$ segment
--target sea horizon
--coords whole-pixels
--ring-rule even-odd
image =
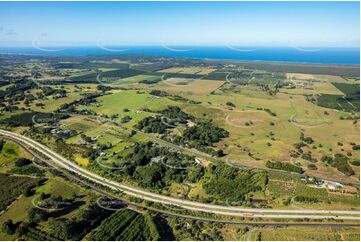
[[[125,46],[106,46],[101,45],[93,46],[89,45],[79,46],[41,46],[36,45],[32,47],[0,47],[0,54],[9,54],[47,56],[82,56],[131,54],[170,57],[186,58],[239,61],[279,62],[292,63],[315,64],[353,65],[360,65],[360,47],[269,47],[247,46],[197,46],[187,45],[171,46],[161,45]]]

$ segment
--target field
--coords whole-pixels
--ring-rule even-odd
[[[205,67],[199,67],[193,66],[195,67],[181,67],[183,68],[174,67],[166,69],[159,71],[157,72],[166,73],[175,73],[192,74],[206,75],[216,70],[216,69]]]
[[[352,111],[357,110],[357,109],[354,104],[344,99],[343,96],[339,95],[335,95],[323,94],[317,99],[318,104],[323,107],[337,109],[343,111]]]
[[[299,142],[301,132],[313,139],[313,143],[303,148],[305,152],[311,152],[313,158],[319,161],[325,155],[338,152],[349,154],[351,161],[359,156],[359,150],[353,149],[351,143],[357,144],[359,127],[354,119],[349,119],[347,111],[357,106],[356,93],[351,92],[357,87],[357,79],[350,80],[343,77],[323,74],[310,74],[281,72],[277,73],[266,70],[247,69],[247,66],[239,67],[225,66],[221,69],[210,66],[202,67],[195,65],[180,67],[172,67],[139,75],[129,70],[136,70],[138,65],[130,65],[132,69],[123,63],[116,68],[117,63],[104,61],[85,65],[88,69],[77,69],[73,76],[88,76],[98,72],[92,68],[95,64],[102,76],[113,83],[110,87],[120,85],[124,87],[130,86],[136,90],[111,90],[106,95],[96,98],[96,102],[77,105],[76,109],[80,112],[92,111],[99,115],[106,115],[116,121],[128,127],[132,127],[141,120],[171,105],[179,106],[186,112],[198,118],[212,119],[216,124],[229,132],[230,136],[213,145],[218,149],[223,150],[226,155],[222,160],[236,164],[258,167],[264,167],[267,159],[301,165],[308,174],[355,182],[356,178],[343,176],[335,169],[319,162],[315,164],[318,170],[307,170],[309,162],[300,156],[295,158],[290,156],[295,150],[294,145]],[[82,144],[81,133],[97,138],[97,142],[104,144],[108,142],[117,146],[111,150],[124,149],[128,141],[124,135],[108,134],[112,127],[101,125],[95,121],[74,116],[61,122],[69,129],[80,133],[66,141],[69,143]],[[87,93],[96,93],[95,84],[79,84],[79,87],[66,85],[67,97],[57,99],[47,98],[42,108],[31,103],[30,108],[43,111],[54,111],[62,105],[77,100]],[[165,91],[171,95],[178,95],[177,99],[169,96],[158,97],[149,94],[149,89]],[[76,156],[77,162],[85,166],[89,163],[84,157]],[[138,82],[146,81],[158,81],[162,73],[166,74],[161,82],[147,84]],[[224,81],[206,79],[213,75],[219,75]],[[190,99],[193,103],[184,102],[180,98]],[[337,110],[340,105],[345,108],[341,113]],[[336,109],[324,108],[324,103]],[[315,97],[317,101],[309,101],[310,97]],[[291,89],[286,85],[295,85]],[[354,169],[357,176],[359,170]],[[336,102],[331,101],[337,96]],[[340,97],[346,94],[346,99]],[[177,129],[178,134],[183,129]],[[277,85],[281,86],[277,92]]]
[[[255,241],[260,239],[257,238],[261,237],[262,240],[271,241],[277,241],[281,240],[286,241],[298,241],[302,240],[317,241],[329,241],[354,240],[358,240],[359,236],[358,232],[356,228],[346,229],[319,228],[304,227],[297,227],[293,228],[268,228],[251,230],[249,237],[250,240]]]
[[[299,80],[304,80],[302,81],[308,80],[308,81],[327,82],[346,83],[348,82],[347,79],[344,78],[340,76],[334,75],[327,75],[313,74],[295,73],[288,73],[288,78],[293,79],[296,81]]]
[[[25,151],[15,144],[11,142],[5,142],[5,144],[3,146],[2,150],[0,150],[0,172],[5,172],[11,169],[14,165],[15,160],[20,157],[23,157],[30,158],[30,157]]]
[[[67,119],[61,121],[61,124],[66,126],[70,129],[79,130],[77,131],[83,132],[89,130],[87,129],[92,129],[98,126],[99,125],[99,121],[90,119],[82,116],[74,116]]]
[[[0,128],[21,133],[41,143],[80,166],[107,178],[154,193],[211,204],[244,206],[258,208],[359,210],[359,191],[360,127],[359,80],[354,67],[277,63],[242,62],[127,55],[114,56],[59,57],[16,57],[0,56],[6,64],[0,68],[4,76],[0,93]],[[117,211],[98,207],[99,196],[90,189],[81,187],[72,179],[66,179],[49,169],[40,168],[40,173],[32,169],[33,164],[20,165],[19,159],[32,157],[12,142],[1,142],[0,167],[2,181],[2,210],[10,205],[0,216],[0,223],[7,223],[10,217],[20,227],[31,221],[33,227],[23,234],[0,232],[0,239],[87,240],[223,240],[305,240],[327,240],[358,239],[359,233],[351,229],[335,229],[331,227],[262,227],[220,224],[161,216],[156,212],[130,205]],[[176,209],[122,195],[121,198],[143,206],[194,216],[219,217]],[[31,206],[33,199],[72,204],[54,212],[42,213]],[[45,179],[43,184],[35,184],[37,174]],[[262,221],[265,219],[249,219],[244,221]],[[237,219],[224,216],[219,219]],[[40,121],[34,122],[34,114]]]
[[[141,81],[159,78],[159,76],[139,75],[130,78],[135,87],[145,91],[127,90],[121,90],[113,91],[107,95],[97,98],[97,102],[89,105],[79,105],[77,110],[90,110],[95,112],[99,115],[117,115],[115,120],[119,121],[127,115],[131,120],[123,124],[130,127],[144,118],[153,114],[143,110],[161,110],[170,105],[178,105],[186,112],[199,118],[203,117],[210,118],[218,125],[230,132],[230,136],[216,144],[217,148],[224,150],[227,155],[223,160],[237,164],[259,167],[264,167],[266,159],[299,164],[304,167],[308,174],[338,178],[344,181],[355,181],[354,177],[344,177],[336,170],[320,163],[315,164],[318,170],[308,170],[309,161],[300,158],[293,158],[289,155],[295,150],[294,145],[298,142],[301,132],[313,138],[314,144],[304,148],[307,152],[311,152],[315,159],[320,160],[323,155],[331,152],[350,152],[353,158],[359,155],[359,150],[353,150],[349,143],[357,143],[358,137],[358,125],[352,124],[353,120],[340,120],[340,116],[346,116],[347,112],[340,112],[328,108],[324,108],[309,101],[304,95],[317,95],[320,101],[323,97],[332,96],[340,96],[351,87],[344,78],[329,75],[299,74],[292,73],[272,75],[268,72],[237,70],[236,75],[228,77],[229,82],[192,78],[171,77],[154,84],[135,84]],[[272,88],[276,83],[272,79],[282,82],[284,75],[284,81],[294,83],[297,87],[289,89],[282,87],[276,95],[270,95],[258,86],[268,75],[271,79],[266,84]],[[148,94],[148,89],[162,90],[171,94],[180,96],[201,103],[197,105],[177,102],[166,97],[155,97]],[[96,133],[107,130],[96,128],[87,121],[81,122],[74,122],[68,128],[81,131],[87,130],[91,127],[95,128],[93,132],[86,132],[96,138]],[[182,68],[176,68],[164,69],[160,72],[190,75],[200,74],[195,71],[190,71],[192,67]],[[120,139],[113,136],[104,135],[98,139],[102,143],[110,142],[122,148],[121,143],[126,141],[124,137]],[[247,73],[253,77],[246,85],[238,85],[239,73]],[[79,140],[76,135],[72,141]],[[227,103],[234,105],[230,107]],[[350,105],[345,101],[345,105]]]
[[[46,98],[39,100],[28,105],[28,106],[23,103],[22,104],[18,106],[23,108],[28,107],[35,111],[44,112],[52,112],[57,110],[61,105],[75,101],[81,99],[82,95],[84,95],[93,92],[96,88],[96,86],[91,84],[85,86],[81,84],[79,84],[75,87],[74,85],[67,85],[62,88],[56,88],[56,90],[64,90],[68,93],[65,97],[61,97],[59,98],[54,95],[51,95]],[[38,104],[42,104],[41,106]]]
[[[169,78],[160,83],[160,84],[154,87],[157,89],[162,90],[179,95],[189,96],[196,95],[206,95],[214,91],[221,86],[224,82],[215,80],[198,79],[182,78]]]
[[[299,95],[279,94],[277,96],[257,95],[253,95],[254,90],[250,88],[244,88],[237,94],[226,92],[217,91],[215,95],[210,95],[205,98],[194,95],[188,97],[197,101],[201,101],[203,105],[193,106],[184,106],[184,110],[193,115],[198,116],[204,115],[210,117],[219,125],[230,131],[230,137],[219,143],[217,147],[224,149],[227,154],[229,154],[228,159],[236,161],[237,163],[255,166],[262,166],[261,163],[248,155],[249,151],[253,152],[255,158],[261,159],[271,159],[285,161],[290,160],[289,152],[294,149],[293,144],[297,143],[301,132],[314,138],[316,149],[310,149],[319,158],[331,148],[334,152],[342,152],[343,149],[351,152],[354,157],[358,157],[359,153],[346,144],[354,142],[357,144],[359,127],[352,124],[353,120],[340,120],[342,113],[317,106],[307,101],[304,97]],[[333,172],[321,166],[315,174],[321,172],[335,178],[340,176]],[[227,107],[226,101],[233,103],[236,107]],[[277,115],[273,116],[264,110],[268,110]],[[339,146],[337,142],[345,144],[343,147]]]
[[[6,212],[3,212],[0,216],[0,224],[2,224],[9,219],[12,219],[14,223],[20,222],[26,219],[27,217],[27,213],[33,206],[31,200],[34,198],[30,197],[26,197],[22,196],[16,200],[9,208]],[[0,239],[3,240],[12,240],[16,239],[16,235],[11,235],[7,234],[2,231],[0,231]]]
[[[58,177],[54,176],[52,176],[46,183],[40,187],[36,189],[36,194],[39,195],[40,193],[51,194],[55,196],[60,196],[64,198],[70,198],[76,194],[80,195],[83,191],[85,194],[85,190],[84,190],[78,186],[75,185],[70,182]]]
[[[0,152],[0,166],[1,170],[5,170],[5,169],[10,167],[13,165],[12,163],[15,159],[19,157],[19,147],[12,143],[8,142],[6,142]]]
[[[130,113],[134,113],[139,110],[146,108],[158,107],[159,109],[167,104],[164,102],[170,102],[165,98],[156,98],[150,95],[145,92],[129,91],[120,91],[112,93],[113,94],[98,98],[100,105],[94,104],[96,105],[91,106],[91,109],[100,114],[104,114],[108,115],[117,114],[123,115],[128,113],[128,111],[124,111],[125,108],[129,109]],[[82,108],[82,106],[79,107]]]
[[[127,78],[123,78],[123,79],[112,82],[112,85],[116,85],[127,84],[135,83],[147,81],[152,82],[156,82],[161,80],[161,78],[160,76],[152,75],[138,75],[136,76],[129,77]]]
[[[351,195],[347,196],[337,195],[331,193],[325,188],[313,187],[305,182],[298,179],[294,179],[286,181],[279,179],[271,178],[267,186],[266,194],[275,196],[280,198],[280,200],[285,201],[293,197],[300,196],[304,196],[309,198],[318,200],[318,208],[323,207],[327,207],[327,204],[332,202],[335,209],[355,209],[358,205],[359,197],[356,195]],[[292,206],[299,208],[310,208],[314,206],[314,204],[301,203],[297,203]]]
[[[243,85],[274,85],[281,81],[285,80],[285,75],[282,73],[272,73],[261,71],[254,71],[248,70],[240,69],[235,72],[231,73],[226,77],[227,81],[228,81],[234,84]]]

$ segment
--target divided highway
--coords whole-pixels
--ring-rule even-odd
[[[103,177],[77,165],[61,156],[44,145],[25,136],[12,132],[0,129],[0,135],[10,138],[33,149],[49,158],[55,166],[63,168],[91,181],[116,191],[122,192],[130,196],[140,198],[144,200],[163,204],[176,206],[185,209],[194,211],[212,213],[222,215],[242,217],[276,218],[293,219],[300,219],[304,218],[315,219],[355,220],[360,220],[360,211],[348,210],[320,210],[300,209],[296,210],[276,209],[268,209],[246,208],[231,206],[224,206],[200,203],[182,199],[165,196],[154,193],[135,187],[116,182]]]

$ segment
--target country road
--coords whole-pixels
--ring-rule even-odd
[[[165,204],[177,206],[188,210],[211,213],[222,215],[244,217],[250,216],[261,218],[277,218],[300,219],[304,218],[315,219],[355,220],[359,220],[360,211],[350,210],[317,210],[301,209],[297,210],[245,208],[230,206],[224,206],[200,203],[161,195],[154,193],[135,187],[116,182],[102,177],[88,170],[78,166],[74,163],[66,159],[53,151],[44,145],[25,136],[12,132],[0,129],[0,135],[11,138],[23,144],[28,146],[47,157],[57,166],[61,167],[77,174],[89,180],[119,192],[123,192],[128,195],[148,201]]]

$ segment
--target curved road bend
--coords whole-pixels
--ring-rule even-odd
[[[355,223],[296,223],[274,222],[250,222],[228,221],[224,221],[213,219],[196,217],[184,215],[168,213],[164,212],[165,211],[153,210],[156,211],[161,212],[164,216],[173,218],[174,217],[184,219],[188,219],[205,222],[214,222],[226,224],[233,224],[248,225],[252,226],[256,225],[269,226],[283,226],[281,225],[290,226],[328,226],[337,228],[342,227],[359,227],[359,224]],[[72,173],[62,171],[63,175],[70,179],[80,183],[87,187],[89,187],[95,192],[101,195],[112,198],[119,199],[119,198],[103,191],[91,184],[87,183],[73,175],[68,175]],[[5,137],[5,139],[15,143],[20,146],[24,149],[36,159],[43,160],[26,146],[16,140],[9,137]],[[138,207],[138,205],[136,204],[131,203],[129,204]],[[145,208],[142,205],[141,208]]]
[[[264,218],[286,218],[295,219],[300,218],[323,219],[350,220],[359,220],[360,211],[348,210],[310,210],[306,209],[294,210],[268,209],[243,208],[237,207],[206,204],[180,199],[170,197],[157,194],[109,180],[81,167],[80,167],[51,150],[47,147],[25,136],[16,133],[3,130],[0,129],[0,134],[14,139],[29,146],[50,158],[53,162],[62,167],[79,175],[84,177],[89,180],[110,188],[114,190],[121,191],[131,196],[137,197],[148,201],[172,205],[181,207],[190,210],[211,213],[230,216],[248,216]]]

